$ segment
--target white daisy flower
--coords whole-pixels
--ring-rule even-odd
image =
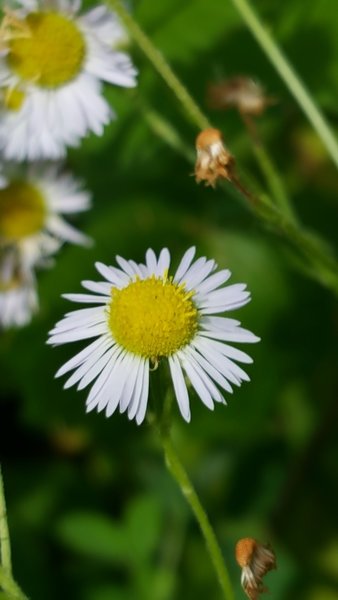
[[[83,281],[82,286],[93,294],[65,294],[65,298],[74,302],[96,304],[97,306],[73,311],[67,314],[50,333],[49,344],[56,345],[93,338],[97,338],[60,368],[56,377],[74,371],[65,384],[65,389],[77,383],[80,390],[93,383],[87,399],[87,410],[105,411],[108,417],[118,408],[140,424],[145,416],[148,398],[150,370],[162,359],[167,359],[178,405],[184,419],[190,422],[190,405],[185,375],[206,407],[212,410],[215,402],[226,403],[219,389],[232,393],[232,385],[239,385],[250,378],[235,362],[252,363],[251,357],[226,342],[256,342],[260,339],[241,327],[238,321],[217,315],[239,308],[249,302],[250,296],[244,283],[221,287],[231,276],[229,269],[216,272],[216,262],[202,257],[193,262],[196,248],[190,248],[184,255],[174,276],[169,276],[170,252],[165,247],[157,258],[152,249],[147,250],[145,265],[116,256],[118,267],[96,263],[96,268],[105,281]]]
[[[37,160],[45,158],[55,159],[65,155],[65,146],[77,146],[82,138],[90,131],[102,136],[104,126],[115,116],[102,95],[102,81],[124,87],[134,87],[136,83],[136,72],[128,55],[115,49],[126,36],[115,15],[103,6],[99,6],[82,15],[77,14],[81,4],[80,0],[17,0],[18,10],[14,13],[7,12],[5,19],[9,20],[12,13],[12,26],[6,38],[6,52],[0,53],[0,102],[3,106],[0,116],[0,150],[7,160]]]
[[[87,210],[90,205],[90,197],[88,193],[80,189],[79,184],[74,178],[68,175],[59,175],[56,167],[47,167],[37,166],[24,175],[14,171],[9,177],[3,176],[0,187],[0,248],[15,245],[19,248],[24,269],[27,270],[34,267],[45,258],[57,251],[63,242],[71,242],[76,244],[87,245],[91,243],[89,238],[70,225],[62,216]]]
[[[26,325],[31,319],[38,309],[38,299],[35,278],[33,270],[23,268],[23,264],[21,260],[19,250],[15,245],[5,250],[0,251],[0,328],[19,327]]]

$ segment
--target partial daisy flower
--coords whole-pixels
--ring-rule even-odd
[[[250,600],[259,600],[260,594],[268,591],[268,588],[263,586],[263,578],[269,570],[276,569],[276,559],[275,554],[270,545],[264,545],[251,538],[243,538],[237,542],[235,552],[237,562],[242,569],[241,580],[241,584],[245,593]]]
[[[25,270],[35,267],[37,263],[57,251],[64,241],[87,246],[91,243],[90,239],[71,225],[63,218],[63,214],[73,214],[87,210],[90,206],[90,195],[81,189],[78,182],[72,176],[59,174],[56,167],[45,167],[37,165],[24,175],[15,170],[7,178],[5,173],[0,174],[0,247],[17,245],[20,251],[22,261]]]
[[[22,37],[26,37],[27,31],[26,27],[22,23],[20,19],[17,19],[13,13],[5,8],[3,11],[4,15],[0,24],[0,55],[6,55],[9,41],[15,38]]]
[[[19,248],[16,246],[12,246],[5,249],[0,249],[0,328],[21,327],[29,323],[32,317],[38,311],[38,299],[34,271],[24,267],[24,261],[21,260]]]
[[[240,327],[240,321],[217,315],[242,307],[251,300],[245,284],[238,284],[222,287],[231,275],[229,270],[216,271],[216,261],[202,257],[194,261],[195,247],[186,252],[173,276],[169,276],[170,256],[168,249],[162,249],[158,259],[152,249],[147,250],[145,265],[116,256],[118,267],[96,263],[96,267],[104,281],[83,281],[82,286],[94,294],[64,294],[65,298],[74,302],[98,305],[69,312],[50,333],[49,344],[56,345],[93,338],[97,338],[60,368],[56,376],[61,376],[71,371],[75,371],[66,382],[65,389],[75,384],[80,390],[93,383],[86,402],[87,410],[105,411],[108,418],[118,409],[139,424],[145,419],[149,390],[149,372],[163,359],[167,359],[178,406],[183,417],[188,423],[191,417],[188,391],[184,373],[206,407],[213,410],[215,402],[226,404],[219,387],[232,394],[232,385],[238,386],[250,377],[234,362],[251,363],[251,357],[226,342],[254,343],[260,340],[254,334]]]
[[[207,128],[200,133],[196,139],[196,146],[197,156],[195,166],[195,175],[197,183],[204,181],[207,186],[215,187],[216,183],[219,178],[226,179],[232,182],[234,169],[234,158],[226,148],[223,142],[223,137],[220,130],[213,128]]]
[[[17,0],[19,8],[12,16],[12,26],[9,34],[3,36],[2,45],[5,49],[0,55],[0,104],[2,104],[0,128],[0,150],[7,160],[25,160],[56,159],[64,156],[66,146],[76,146],[89,131],[102,136],[104,126],[115,116],[102,95],[102,81],[127,88],[136,86],[136,72],[128,55],[116,49],[119,44],[125,40],[125,33],[115,15],[103,6],[98,6],[82,15],[78,14],[81,4],[80,0],[53,0],[46,2],[39,0]],[[8,9],[5,18],[8,22],[9,13]]]

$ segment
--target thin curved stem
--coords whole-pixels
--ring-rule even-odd
[[[241,118],[251,140],[254,154],[257,162],[264,177],[268,188],[277,205],[280,209],[282,213],[288,216],[290,220],[296,222],[297,219],[286,191],[282,177],[279,174],[269,154],[264,145],[260,135],[259,134],[256,124],[250,115],[240,112]]]
[[[10,576],[12,575],[11,553],[9,532],[7,520],[7,513],[3,481],[1,465],[0,466],[0,544],[1,564],[4,571]]]
[[[188,475],[179,458],[173,445],[168,428],[160,428],[161,443],[164,451],[166,465],[169,471],[178,484],[192,511],[199,525],[202,534],[204,538],[209,555],[214,568],[225,599],[228,600],[233,600],[233,592],[228,572],[225,565],[221,550],[212,527],[205,511],[191,482]]]
[[[281,207],[277,207],[269,196],[256,190],[253,194],[237,176],[233,176],[231,183],[247,201],[251,209],[262,222],[273,230],[295,248],[305,260],[310,268],[309,273],[313,279],[330,289],[338,296],[338,264],[327,245],[319,239],[315,238],[312,233],[305,230],[286,214],[282,212]],[[153,65],[169,86],[185,109],[187,113],[198,128],[203,129],[211,125],[187,90],[181,83],[161,54],[124,7],[120,0],[106,0],[107,4],[114,9]],[[168,131],[157,128],[159,134],[168,138]],[[172,136],[168,143],[173,144]]]
[[[310,93],[284,54],[275,41],[261,22],[257,14],[252,7],[248,0],[230,0],[234,5],[249,29],[276,69],[318,134],[336,166],[338,166],[338,142],[322,113],[312,98]]]
[[[1,465],[0,466],[0,555],[1,559],[0,574],[0,587],[8,596],[8,598],[13,598],[13,600],[27,600],[27,598],[14,580],[12,574],[11,552],[10,543],[9,530],[7,520],[7,514],[5,498],[3,481]]]
[[[166,83],[172,90],[187,112],[194,124],[201,129],[210,128],[210,123],[197,104],[191,96],[188,91],[175,74],[161,53],[151,42],[136,22],[126,10],[120,0],[107,0],[107,3],[113,8],[132,35],[144,53],[162,76]]]
[[[27,596],[24,594],[20,588],[12,578],[5,570],[4,568],[0,566],[0,586],[3,591],[7,594],[7,599],[20,600],[28,600]]]

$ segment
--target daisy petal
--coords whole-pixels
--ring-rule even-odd
[[[189,423],[191,418],[189,398],[187,389],[181,367],[180,363],[176,355],[169,357],[169,365],[174,388],[176,397],[180,411],[184,419]]]

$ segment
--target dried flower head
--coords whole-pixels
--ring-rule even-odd
[[[195,167],[195,175],[197,183],[201,181],[205,181],[207,185],[214,187],[218,178],[226,179],[230,181],[232,177],[234,165],[234,158],[226,148],[223,142],[222,132],[215,128],[207,128],[200,133],[196,139],[196,143],[197,157]]]
[[[237,562],[242,569],[241,582],[243,589],[250,600],[258,600],[260,594],[269,591],[263,584],[263,578],[268,571],[276,568],[276,559],[275,554],[270,545],[265,545],[261,544],[252,538],[243,538],[238,541],[236,545],[235,552]]]
[[[210,84],[208,91],[208,102],[210,107],[218,110],[233,107],[243,114],[255,116],[262,114],[267,107],[275,102],[275,98],[267,97],[261,85],[252,79],[244,76],[240,76],[215,84]]]

